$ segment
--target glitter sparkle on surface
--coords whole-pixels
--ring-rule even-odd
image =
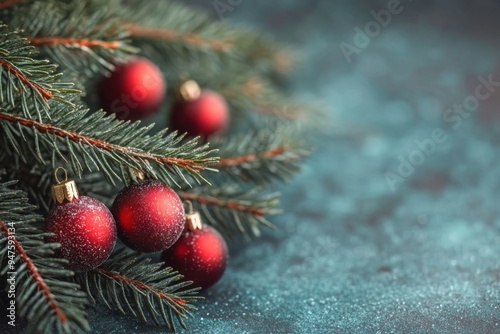
[[[304,170],[291,184],[282,187],[285,214],[272,220],[281,230],[267,233],[255,242],[230,244],[230,259],[225,277],[205,294],[206,299],[198,303],[199,310],[187,322],[191,334],[247,334],[418,333],[500,333],[500,153],[500,124],[498,120],[484,123],[473,112],[458,131],[447,131],[448,139],[392,193],[386,182],[383,172],[397,165],[398,157],[414,149],[414,139],[423,140],[435,127],[443,127],[442,113],[469,95],[468,78],[491,74],[500,62],[497,25],[499,10],[492,1],[414,1],[348,65],[339,48],[339,43],[352,39],[354,26],[371,21],[370,10],[383,8],[387,1],[344,1],[254,0],[244,2],[226,18],[252,25],[298,47],[303,54],[303,66],[293,78],[293,89],[300,94],[316,96],[326,102],[332,128],[326,138],[322,138]],[[89,309],[94,333],[164,333],[168,330],[130,318],[125,320],[118,314],[99,306]],[[481,112],[500,107],[492,102],[500,99],[497,97],[481,107]]]

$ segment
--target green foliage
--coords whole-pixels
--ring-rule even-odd
[[[17,15],[9,20],[10,25],[23,29],[23,33],[33,45],[37,45],[42,54],[41,57],[49,58],[54,62],[68,69],[90,77],[97,73],[102,73],[113,69],[115,63],[123,62],[132,54],[139,50],[129,44],[127,31],[121,26],[120,21],[106,10],[102,10],[84,15],[86,2],[76,1],[63,4],[52,1],[35,1],[29,6],[23,6],[19,11],[21,15]]]
[[[286,181],[294,174],[299,171],[303,158],[309,155],[310,149],[305,148],[301,138],[297,136],[298,131],[297,127],[281,122],[277,122],[273,125],[269,125],[261,129],[252,129],[243,134],[237,135],[231,142],[217,141],[213,142],[214,146],[219,148],[220,161],[216,166],[222,175],[228,176],[232,178],[237,182],[243,182],[254,183],[263,185],[268,184],[276,180]]]
[[[9,189],[15,182],[0,183],[0,258],[2,279],[6,279],[8,272],[15,271],[16,301],[16,307],[21,317],[26,317],[29,321],[29,331],[40,333],[77,333],[89,330],[85,309],[87,303],[86,294],[81,291],[79,285],[68,281],[68,278],[74,275],[71,271],[64,269],[65,260],[54,257],[54,251],[60,244],[49,243],[44,240],[50,235],[42,231],[41,225],[42,217],[33,213],[34,207],[28,203],[26,193]]]
[[[0,25],[0,101],[3,105],[7,105],[11,108],[21,109],[25,117],[34,118],[33,111],[36,111],[38,119],[42,119],[42,113],[48,118],[49,105],[48,100],[54,100],[65,101],[67,94],[77,92],[69,88],[73,85],[57,81],[58,74],[55,71],[57,67],[45,60],[37,60],[31,57],[36,54],[35,48],[29,45],[25,38],[21,37],[18,31],[10,31],[6,25]]]
[[[110,0],[31,0],[10,3],[10,8],[0,7],[0,21],[8,24],[0,26],[0,169],[8,179],[20,179],[20,184],[0,184],[0,222],[15,223],[18,240],[46,283],[54,299],[48,299],[36,282],[30,266],[20,268],[20,311],[35,332],[77,332],[88,329],[84,309],[86,297],[69,277],[74,273],[63,269],[65,261],[53,257],[53,251],[58,245],[43,242],[46,236],[38,224],[40,219],[26,201],[26,195],[7,186],[23,189],[44,214],[51,206],[50,188],[53,168],[62,165],[80,177],[79,188],[82,194],[98,198],[110,204],[118,188],[129,181],[131,170],[139,170],[146,175],[180,187],[179,194],[182,199],[191,201],[207,222],[229,237],[259,235],[262,227],[275,228],[266,218],[279,212],[279,194],[269,190],[276,180],[285,181],[298,171],[304,156],[309,153],[300,139],[301,133],[289,123],[305,120],[315,113],[310,107],[290,99],[276,79],[291,66],[289,54],[276,42],[251,31],[239,28],[176,2],[169,1]],[[197,81],[202,87],[218,91],[226,98],[231,110],[232,125],[229,133],[209,145],[165,130],[157,132],[154,126],[117,120],[94,107],[96,79],[113,68],[113,64],[124,61],[138,50],[160,67],[169,86],[168,104],[174,100],[176,87],[187,78]],[[77,277],[93,301],[98,300],[110,307],[146,320],[151,319],[175,331],[176,323],[185,328],[185,320],[191,313],[197,292],[172,269],[153,264],[138,254],[121,250],[114,254],[100,267]],[[5,232],[0,240],[0,256],[5,258],[6,236]],[[66,314],[68,322],[60,322],[54,303]],[[268,119],[287,119],[271,126]],[[241,124],[245,125],[243,134],[235,135]],[[20,263],[26,260],[17,254],[16,261]],[[248,130],[248,123],[260,130]],[[213,156],[220,150],[222,160]],[[84,103],[78,94],[87,95]]]
[[[80,176],[85,167],[89,171],[100,170],[110,183],[125,179],[129,169],[136,169],[171,184],[179,184],[178,179],[190,184],[184,173],[198,181],[203,179],[200,171],[209,169],[209,165],[216,162],[218,158],[210,157],[215,151],[209,149],[209,145],[197,146],[197,139],[183,141],[183,136],[178,136],[175,132],[167,135],[166,129],[153,135],[147,134],[152,126],[141,127],[139,122],[132,123],[117,120],[114,115],[108,116],[102,111],[91,113],[81,107],[71,109],[65,104],[54,104],[50,111],[50,118],[42,115],[41,122],[34,122],[5,111],[0,110],[0,125],[10,142],[11,150],[20,155],[28,162],[32,155],[41,165],[46,163],[42,152],[52,152],[52,163],[54,167],[58,160],[70,162],[76,175]],[[19,142],[28,142],[29,151],[20,149]]]
[[[233,55],[238,52],[237,48],[232,47],[232,41],[236,39],[237,30],[229,28],[227,24],[215,20],[203,12],[170,0],[162,1],[147,1],[133,0],[126,3],[121,2],[116,11],[123,21],[133,26],[131,35],[135,43],[142,47],[152,47],[160,54],[167,55],[172,58],[180,58],[192,61],[213,61],[217,59],[224,59],[229,55]]]
[[[271,194],[265,194],[261,188],[255,188],[248,190],[226,184],[225,186],[219,188],[211,187],[199,187],[192,190],[179,193],[181,199],[192,201],[195,211],[199,211],[206,222],[214,226],[226,236],[232,238],[242,235],[248,238],[251,235],[256,236],[260,236],[260,227],[264,226],[273,229],[276,227],[268,221],[264,216],[275,214],[281,212],[278,208],[279,202],[279,194],[275,193]]]
[[[181,282],[183,276],[169,268],[162,268],[162,263],[151,264],[149,258],[144,258],[138,253],[121,250],[112,255],[100,268],[79,275],[78,279],[85,288],[94,302],[98,300],[106,305],[111,309],[117,309],[124,314],[129,313],[136,317],[140,317],[144,322],[148,322],[147,313],[159,326],[162,321],[168,328],[175,331],[175,319],[183,328],[187,328],[184,320],[191,315],[190,311],[196,309],[191,303],[202,297],[196,296],[200,288],[185,289],[193,283],[189,281]]]

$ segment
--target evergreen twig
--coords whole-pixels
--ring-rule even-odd
[[[278,208],[279,202],[279,194],[275,193],[266,195],[259,188],[255,188],[249,191],[226,185],[223,189],[212,188],[206,187],[180,192],[179,195],[181,199],[191,201],[196,209],[199,210],[208,223],[218,228],[220,232],[232,239],[235,235],[242,235],[248,237],[249,233],[255,236],[261,236],[260,227],[264,226],[275,230],[275,226],[266,219],[266,215],[276,214],[280,212]]]
[[[113,69],[115,63],[123,62],[132,54],[139,50],[129,44],[127,31],[122,27],[119,19],[109,14],[105,9],[86,15],[82,15],[85,11],[85,2],[73,1],[66,5],[67,10],[63,10],[60,5],[52,1],[36,1],[22,9],[21,15],[16,15],[9,23],[24,30],[23,34],[30,41],[31,45],[37,46],[43,56],[47,56],[56,63],[79,73],[85,73],[89,75],[105,72]]]
[[[278,122],[276,125],[248,131],[248,133],[241,135],[229,143],[220,142],[214,141],[215,147],[220,147],[219,153],[220,157],[220,161],[214,166],[220,170],[221,174],[230,176],[239,182],[251,182],[259,184],[267,184],[276,180],[286,181],[294,174],[300,170],[301,163],[304,158],[309,155],[310,149],[305,148],[298,137],[296,128]]]
[[[171,29],[163,28],[142,26],[138,24],[128,23],[125,27],[133,38],[139,38],[154,39],[172,42],[180,42],[197,47],[208,48],[218,52],[222,52],[228,49],[231,45],[232,41],[231,39],[223,40],[210,40],[202,37],[201,35],[193,33],[182,33]]]
[[[209,156],[217,151],[210,150],[208,145],[197,147],[197,139],[182,142],[183,136],[178,136],[174,133],[167,135],[165,130],[152,135],[147,134],[151,127],[139,127],[140,122],[133,123],[120,121],[113,116],[107,116],[102,112],[89,113],[81,108],[74,110],[68,110],[67,106],[59,105],[51,108],[51,119],[44,117],[39,121],[12,114],[0,109],[0,125],[4,130],[15,152],[24,155],[35,156],[42,165],[46,163],[41,153],[41,147],[53,152],[53,162],[56,156],[65,161],[70,161],[74,171],[79,177],[85,166],[90,172],[94,169],[102,171],[110,182],[124,179],[123,174],[126,169],[136,169],[152,176],[161,178],[164,182],[178,184],[176,177],[181,178],[185,183],[190,184],[183,171],[198,181],[204,179],[200,172],[204,170],[212,170],[207,166],[217,162],[217,158]],[[18,141],[30,141],[34,149],[28,152],[19,149]],[[65,146],[68,151],[66,155],[62,153],[61,146]],[[117,170],[122,170],[122,175],[118,175]],[[126,133],[122,130],[127,127]]]
[[[170,268],[162,268],[162,263],[151,264],[149,258],[141,257],[140,253],[130,252],[123,249],[116,252],[99,268],[79,275],[78,279],[86,289],[94,302],[101,301],[110,308],[116,308],[124,314],[129,312],[135,317],[140,317],[144,322],[148,322],[147,313],[151,316],[156,323],[160,325],[160,317],[168,328],[175,331],[175,319],[183,328],[187,328],[184,320],[191,316],[191,311],[196,309],[191,303],[202,297],[197,296],[198,288],[185,289],[193,283],[189,281],[181,282],[182,276]]]
[[[63,82],[54,64],[61,66],[67,79],[83,89],[97,75],[113,68],[113,64],[124,61],[138,48],[161,68],[170,87],[190,76],[203,87],[218,91],[227,99],[235,126],[239,115],[248,115],[250,120],[277,118],[294,121],[311,118],[310,108],[294,102],[277,86],[270,75],[285,72],[291,67],[289,53],[277,43],[252,32],[234,27],[186,6],[171,1],[107,0],[7,0],[0,3],[0,20],[9,25],[0,25],[0,174],[4,169],[9,179],[22,179],[18,187],[26,190],[42,211],[50,207],[51,166],[59,165],[72,166],[74,173],[82,179],[82,194],[101,193],[110,202],[118,181],[126,182],[131,170],[139,170],[148,176],[175,185],[184,184],[179,194],[182,199],[191,201],[207,222],[229,237],[237,235],[259,235],[261,227],[275,228],[266,217],[279,212],[279,194],[263,192],[274,180],[285,180],[299,170],[301,159],[310,152],[297,140],[301,135],[280,125],[251,131],[242,136],[225,137],[215,142],[216,150],[166,130],[151,134],[154,125],[143,127],[138,123],[123,122],[100,111],[89,113],[75,93],[81,93]],[[20,263],[19,313],[27,317],[31,330],[39,332],[77,332],[88,329],[84,308],[87,298],[77,285],[67,279],[74,273],[64,269],[65,260],[53,257],[53,251],[58,245],[44,242],[48,235],[37,225],[40,217],[32,214],[33,208],[26,203],[26,194],[5,188],[10,184],[0,186],[0,260],[6,256],[5,245],[11,235],[8,226],[16,225],[16,262]],[[190,282],[183,282],[179,274],[161,264],[152,264],[137,253],[122,250],[115,253],[99,268],[77,276],[92,300],[100,301],[109,307],[175,329],[177,323],[186,328],[185,320],[191,313],[198,289],[189,289]],[[218,167],[222,173],[203,174]],[[212,155],[221,150],[221,161]],[[90,93],[91,103],[95,94]]]
[[[162,54],[181,56],[185,59],[197,59],[204,54],[209,56],[207,63],[212,63],[216,60],[222,60],[235,59],[242,68],[251,68],[256,71],[283,73],[287,72],[291,67],[292,61],[289,52],[285,52],[279,43],[247,29],[238,28],[228,23],[216,20],[211,16],[175,1],[166,0],[159,2],[148,2],[133,0],[117,6],[134,41],[140,45],[151,45]]]
[[[251,72],[242,73],[229,85],[220,87],[222,93],[231,103],[236,108],[242,110],[254,110],[264,115],[269,116],[276,117],[280,119],[292,121],[309,121],[318,116],[319,112],[318,107],[311,105],[306,105],[303,103],[295,101],[281,92],[274,84]]]
[[[34,47],[29,45],[25,38],[22,38],[18,31],[10,31],[6,25],[0,24],[0,101],[8,104],[12,107],[16,107],[22,109],[24,116],[31,118],[33,117],[33,110],[37,112],[38,119],[42,119],[42,112],[48,117],[49,104],[49,100],[68,101],[62,96],[78,92],[69,88],[73,85],[58,82],[56,78],[60,75],[55,73],[56,66],[44,60],[37,60],[32,58],[32,55],[36,54]]]

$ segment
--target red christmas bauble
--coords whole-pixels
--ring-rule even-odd
[[[223,133],[227,127],[229,122],[229,111],[225,99],[219,94],[213,91],[204,89],[200,91],[199,95],[196,99],[178,101],[172,108],[170,123],[172,129],[177,130],[180,134],[187,133],[191,136],[200,136],[206,139],[215,134]]]
[[[222,276],[226,267],[228,256],[227,244],[220,234],[212,227],[204,225],[202,229],[186,232],[181,237],[173,246],[162,253],[162,261],[184,275],[186,279],[193,281],[195,285],[205,289],[215,284]]]
[[[179,238],[184,228],[185,215],[183,205],[177,194],[169,187],[160,181],[156,180],[144,180],[126,187],[119,193],[114,202],[112,209],[113,214],[117,223],[119,238],[129,247],[133,249],[144,253],[159,252],[171,247]]]
[[[116,225],[111,213],[105,205],[98,200],[84,196],[72,199],[71,201],[64,200],[61,204],[57,204],[49,213],[46,220],[46,230],[55,234],[49,238],[49,242],[56,242],[61,244],[60,248],[56,250],[56,255],[69,260],[68,268],[77,272],[82,272],[96,268],[108,258],[113,250],[116,242]]]
[[[166,91],[166,84],[159,68],[154,64],[148,60],[143,58],[136,58],[128,63],[117,65],[114,70],[108,77],[104,77],[99,84],[98,89],[98,95],[101,107],[107,112],[116,114],[117,118],[124,120],[129,120],[133,121],[145,118],[158,110],[164,99]]]

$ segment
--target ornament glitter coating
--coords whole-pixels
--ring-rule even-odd
[[[121,241],[132,249],[145,253],[160,252],[172,246],[178,239],[183,231],[185,216],[182,202],[173,190],[160,181],[147,179],[148,180],[141,180],[137,183],[133,183],[123,189],[116,198],[112,207],[112,211],[118,226],[118,235]]]
[[[203,225],[199,213],[190,211],[186,216],[186,226],[185,231],[179,239],[173,246],[162,253],[162,261],[180,272],[188,280],[192,280],[195,286],[201,287],[205,289],[210,287],[220,280],[226,268],[228,257],[228,250],[226,242],[216,229],[206,225]],[[188,204],[192,207],[191,203]]]
[[[67,268],[77,272],[82,272],[96,268],[108,258],[113,250],[116,242],[116,225],[111,213],[104,204],[97,200],[86,196],[79,196],[75,181],[67,179],[67,172],[59,166],[55,172],[56,184],[51,188],[56,205],[49,213],[46,220],[46,230],[55,234],[47,239],[51,242],[61,243],[61,247],[55,251],[57,255],[68,260]],[[66,180],[60,181],[57,176],[58,170],[64,170]]]

